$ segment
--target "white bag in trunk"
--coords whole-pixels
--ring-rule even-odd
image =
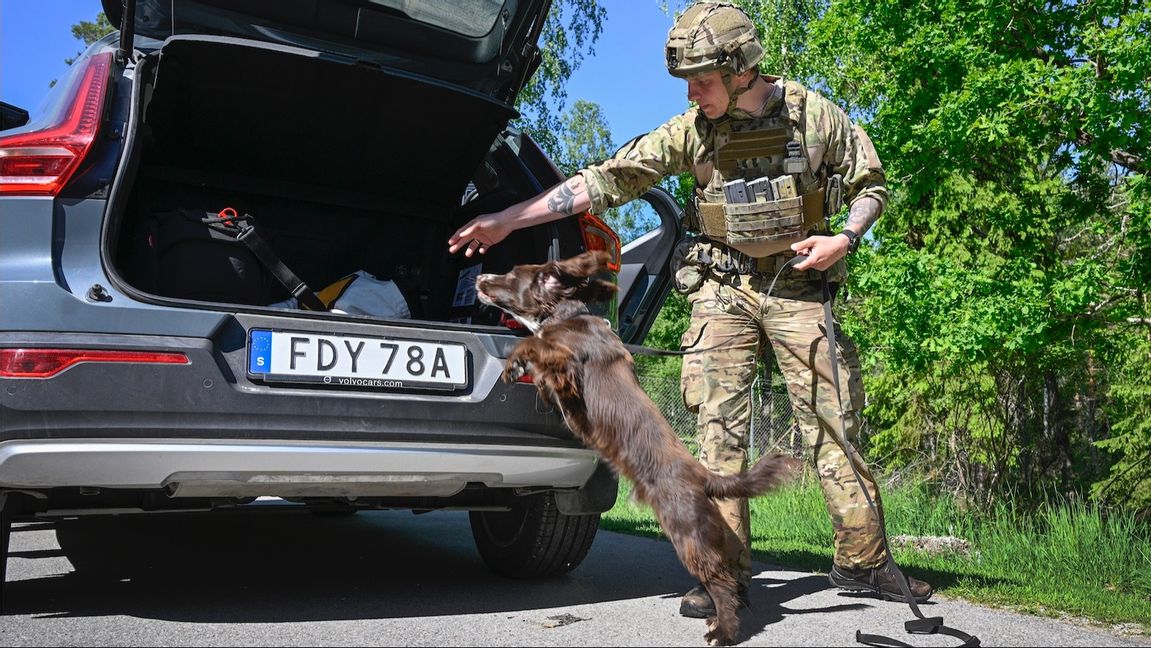
[[[341,314],[362,315],[386,319],[407,319],[411,317],[410,310],[403,295],[394,282],[378,279],[365,271],[361,270],[344,277],[325,288],[317,292],[317,296],[328,306],[330,312]],[[269,305],[276,308],[299,309],[299,304],[295,297]]]

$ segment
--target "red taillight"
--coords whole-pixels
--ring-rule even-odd
[[[190,364],[187,356],[182,353],[172,353],[71,349],[0,349],[0,377],[15,378],[50,378],[79,363],[91,362]]]
[[[522,323],[505,313],[501,313],[499,323],[507,328],[511,330],[518,330],[526,328]]]
[[[56,195],[76,170],[89,150],[99,130],[113,54],[106,52],[87,58],[84,70],[78,71],[71,86],[67,89],[65,110],[57,123],[36,131],[0,137],[0,194],[15,195]]]
[[[621,241],[618,235],[600,219],[588,211],[579,216],[580,229],[584,240],[586,251],[604,250],[610,253],[610,259],[608,265],[608,269],[614,272],[618,272],[620,268]]]

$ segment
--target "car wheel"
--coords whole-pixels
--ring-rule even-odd
[[[577,567],[585,557],[593,542],[599,524],[600,514],[580,515],[565,515],[558,510],[553,492],[518,498],[510,511],[474,511],[470,513],[471,528],[477,547],[486,564],[496,573],[515,578],[542,578],[562,575]]]

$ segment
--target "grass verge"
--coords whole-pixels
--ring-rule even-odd
[[[932,493],[925,487],[888,488],[883,494],[889,536],[953,536],[968,541],[971,551],[930,554],[913,549],[895,549],[895,559],[907,573],[926,579],[942,594],[982,604],[1006,607],[1043,616],[1070,615],[1105,625],[1134,624],[1145,634],[1151,634],[1151,531],[1131,515],[1103,511],[1076,501],[1025,511],[1006,503],[981,512],[965,511],[952,499]],[[830,568],[833,552],[832,528],[817,481],[809,475],[798,483],[752,501],[752,550],[756,560],[796,569],[825,572]],[[620,495],[614,508],[602,516],[601,529],[658,538],[664,537],[649,507],[632,502],[629,484],[621,481]]]

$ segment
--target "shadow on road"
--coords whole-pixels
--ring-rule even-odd
[[[69,558],[102,574],[99,578],[68,570],[22,578],[13,570],[5,587],[4,614],[70,617],[117,615],[205,623],[246,623],[360,619],[514,612],[658,596],[678,610],[678,597],[694,584],[667,542],[601,532],[584,564],[565,577],[543,580],[511,580],[489,572],[472,543],[466,512],[439,512],[416,516],[406,511],[365,512],[351,517],[316,516],[303,511],[269,511],[211,515],[141,516],[63,521],[56,526],[62,547],[99,547],[99,552],[68,552]],[[753,606],[743,617],[744,632],[754,634],[790,615],[866,607],[865,602],[811,609],[788,609],[785,603],[828,587],[825,577],[812,575],[793,579],[756,578],[752,593]],[[20,535],[46,525],[19,525],[13,529],[13,559],[39,559],[62,555],[58,550],[39,547],[21,551]]]

